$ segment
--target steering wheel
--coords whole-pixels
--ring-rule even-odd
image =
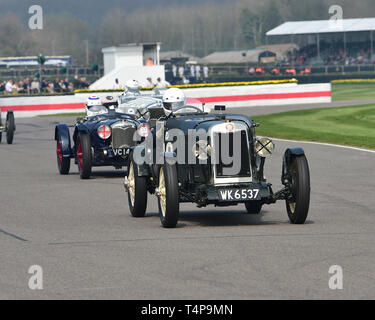
[[[192,106],[186,105],[188,106],[184,106],[179,108],[172,112],[175,114],[179,111],[185,109],[193,109],[199,112],[200,113],[205,113],[202,110],[197,107],[193,106]]]

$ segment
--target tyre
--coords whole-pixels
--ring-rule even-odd
[[[244,203],[248,214],[258,214],[260,213],[262,208],[262,205],[261,201],[248,201]]]
[[[91,175],[92,169],[91,147],[91,142],[90,137],[88,134],[84,133],[79,133],[77,140],[77,159],[79,172],[81,179],[89,179]]]
[[[147,206],[147,177],[138,177],[138,169],[136,163],[134,162],[132,153],[129,158],[128,173],[127,172],[128,188],[128,201],[131,215],[134,217],[144,217],[146,212]]]
[[[178,221],[179,213],[179,198],[178,181],[177,170],[176,165],[171,165],[166,163],[160,167],[159,174],[159,193],[158,198],[159,212],[162,225],[165,228],[172,228],[176,227]]]
[[[62,146],[60,139],[58,137],[56,150],[57,156],[57,161],[59,173],[62,175],[66,175],[69,174],[70,168],[70,162],[71,164],[70,158],[63,157]]]
[[[309,209],[310,199],[310,179],[309,168],[307,160],[305,156],[300,156],[293,158],[290,164],[288,170],[291,180],[289,181],[291,190],[291,198],[286,200],[286,207],[289,219],[292,224],[304,224],[307,218],[308,213]]]
[[[13,142],[15,127],[15,123],[14,114],[12,113],[8,113],[6,123],[6,134],[7,142],[8,144],[12,144]]]
[[[1,108],[0,111],[0,128],[2,125],[1,112]],[[2,133],[0,130],[0,144],[2,141]]]

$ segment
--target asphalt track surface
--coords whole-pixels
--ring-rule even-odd
[[[74,164],[69,176],[60,176],[57,171],[54,136],[54,126],[56,122],[74,123],[74,118],[35,118],[18,120],[14,146],[1,143],[0,149],[0,299],[322,299],[375,299],[375,173],[374,168],[375,154],[330,146],[278,141],[276,152],[266,163],[266,175],[276,190],[280,186],[281,161],[284,148],[299,145],[304,147],[309,161],[312,187],[310,211],[306,225],[289,225],[284,202],[265,207],[261,215],[252,216],[245,214],[243,206],[224,208],[209,207],[198,210],[194,205],[182,205],[178,229],[161,229],[155,197],[149,195],[148,212],[146,218],[136,219],[129,215],[127,199],[122,185],[124,173],[111,168],[95,169],[93,178],[87,181],[80,180]],[[43,269],[44,290],[30,291],[28,268],[33,265],[40,265]],[[343,268],[343,290],[329,290],[329,269],[334,264]],[[260,111],[255,108],[239,110],[249,114],[267,113],[277,109],[268,107]]]

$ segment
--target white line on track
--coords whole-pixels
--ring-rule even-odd
[[[375,154],[375,150],[371,150],[362,148],[347,146],[334,144],[326,143],[314,142],[308,141],[304,141],[290,140],[284,139],[272,138],[272,140],[279,141],[289,142],[298,143],[311,144],[316,145],[320,145],[325,146],[334,147],[352,150],[370,153]]]

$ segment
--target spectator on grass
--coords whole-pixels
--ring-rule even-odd
[[[184,76],[184,71],[185,73],[184,66],[181,65],[178,69],[178,73],[180,78],[183,78]]]
[[[44,78],[41,83],[41,92],[46,93],[48,93],[49,92],[48,87],[48,83]]]
[[[206,64],[203,68],[203,73],[205,81],[207,78],[208,80],[209,74],[209,69],[207,65]]]
[[[13,80],[9,80],[6,84],[5,87],[6,93],[9,94],[13,94],[14,87],[13,84]]]
[[[195,68],[195,76],[197,81],[199,81],[201,78],[201,67],[200,65],[196,65]]]
[[[36,93],[40,93],[40,84],[37,78],[34,78],[34,79],[31,84],[30,88],[30,92],[36,94]]]
[[[160,77],[158,78],[157,79],[156,87],[159,88],[167,88],[165,87],[170,86],[170,83],[164,80],[164,82]]]
[[[5,82],[1,82],[0,85],[0,94],[4,94],[5,90],[5,87],[6,83]]]
[[[114,83],[113,89],[117,90],[119,89],[123,89],[123,87],[120,83],[117,77],[115,80],[115,85]]]
[[[155,84],[153,82],[151,77],[149,77],[146,79],[145,86],[147,88],[151,88],[155,86]]]

